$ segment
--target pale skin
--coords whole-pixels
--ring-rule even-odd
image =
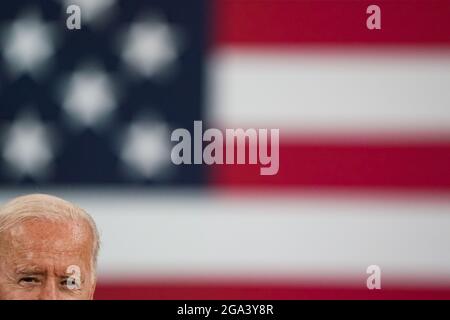
[[[92,247],[93,235],[87,223],[80,221],[56,222],[45,219],[34,219],[24,221],[10,228],[0,235],[0,300],[91,300],[94,294],[96,282],[95,280],[92,259]],[[80,270],[80,281],[79,286],[69,286],[72,274],[74,265]]]

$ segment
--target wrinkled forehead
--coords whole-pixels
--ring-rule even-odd
[[[0,251],[26,251],[32,253],[45,252],[57,254],[59,253],[74,254],[80,254],[91,253],[93,237],[92,233],[87,223],[81,220],[54,221],[43,218],[34,218],[22,221],[14,225],[0,235]]]

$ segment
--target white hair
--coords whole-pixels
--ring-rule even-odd
[[[60,198],[54,196],[43,194],[32,194],[15,198],[8,202],[0,208],[0,235],[12,227],[27,220],[34,219],[43,219],[60,222],[69,221],[82,221],[86,222],[91,230],[93,238],[92,257],[92,262],[95,270],[100,243],[99,242],[99,234],[95,222],[87,212],[73,204]]]

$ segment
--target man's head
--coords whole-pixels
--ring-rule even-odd
[[[93,299],[96,282],[96,276],[95,272],[99,241],[98,233],[94,221],[85,211],[66,201],[59,198],[47,195],[36,194],[16,198],[0,208],[0,300],[9,299],[39,299],[43,300],[52,299]]]

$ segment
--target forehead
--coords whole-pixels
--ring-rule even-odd
[[[29,219],[15,225],[3,233],[1,237],[1,245],[4,249],[18,252],[25,251],[32,253],[46,252],[55,254],[60,253],[70,253],[79,254],[86,251],[90,252],[93,239],[89,228],[84,221],[51,221],[47,219]]]

